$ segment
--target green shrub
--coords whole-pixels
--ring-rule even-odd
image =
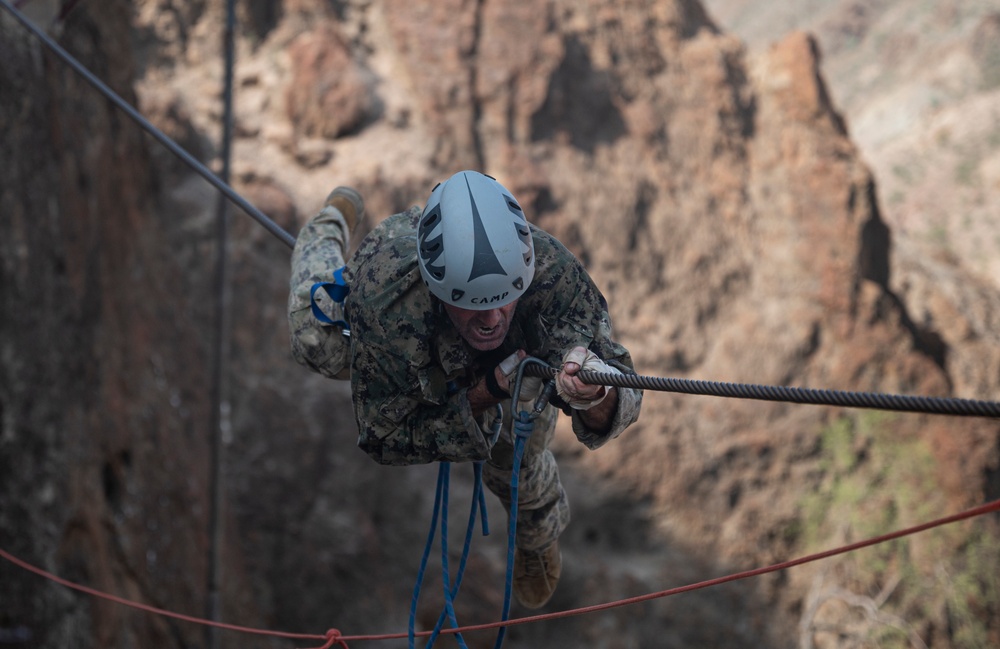
[[[898,432],[899,414],[869,413],[839,418],[820,432],[822,487],[800,499],[802,552],[813,552],[877,536],[951,514],[937,480],[933,452],[925,440]],[[952,647],[974,649],[990,646],[1000,632],[1000,538],[995,525],[984,518],[940,527],[827,560],[835,563],[831,572],[843,588],[872,597],[892,580],[898,579],[898,584],[880,610],[904,620],[912,629],[947,628]],[[911,647],[909,633],[888,624],[872,624],[868,641],[880,647]]]

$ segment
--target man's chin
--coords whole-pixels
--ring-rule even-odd
[[[500,347],[504,340],[504,336],[498,336],[493,338],[483,338],[475,337],[467,338],[466,341],[469,345],[478,351],[491,351]]]
[[[484,352],[490,352],[503,344],[503,337],[498,340],[483,341],[477,340],[465,340],[470,346],[477,351]]]

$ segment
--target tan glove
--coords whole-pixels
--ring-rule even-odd
[[[497,382],[511,395],[515,386],[517,371],[521,361],[528,356],[523,350],[519,350],[500,362],[498,366],[505,380]],[[543,379],[539,377],[522,376],[519,398],[519,403],[528,402],[534,403],[543,388]]]
[[[565,354],[563,360],[563,368],[556,377],[556,386],[558,395],[572,408],[578,410],[587,410],[597,405],[606,398],[608,391],[607,386],[598,386],[584,383],[574,376],[578,371],[583,370],[606,373],[621,373],[617,369],[607,364],[593,352],[579,345]]]

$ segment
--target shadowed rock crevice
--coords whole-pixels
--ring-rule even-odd
[[[574,147],[590,154],[597,145],[613,143],[626,133],[626,125],[615,99],[618,93],[617,82],[613,73],[595,68],[591,60],[589,50],[575,35],[565,37],[563,59],[551,75],[545,102],[532,117],[531,140],[537,142],[565,139]]]

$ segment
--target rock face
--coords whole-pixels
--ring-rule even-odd
[[[332,25],[328,25],[304,34],[290,44],[288,51],[294,75],[287,89],[286,105],[288,109],[288,118],[300,136],[315,136],[331,138],[357,130],[369,116],[372,106],[370,91],[353,62],[347,43]]]
[[[841,389],[995,398],[1000,381],[993,325],[1000,298],[985,285],[973,303],[946,293],[962,334],[904,306],[892,274],[906,267],[908,303],[939,304],[948,272],[916,256],[894,262],[891,232],[880,215],[875,185],[827,94],[812,37],[796,32],[757,57],[715,26],[694,0],[357,2],[246,3],[238,43],[235,186],[292,232],[338,183],[363,191],[372,223],[424,198],[434,183],[460,168],[479,167],[510,187],[535,221],[574,250],[606,292],[617,330],[642,374]],[[12,552],[70,578],[188,614],[201,615],[205,593],[214,194],[3,18],[3,97],[0,101],[4,178],[1,528]],[[1000,494],[997,423],[649,393],[639,423],[612,444],[590,454],[562,429],[556,445],[575,518],[563,541],[564,577],[551,609],[568,609],[694,582],[911,525]],[[284,314],[288,250],[250,220],[236,214],[232,229],[232,336],[226,376],[230,428],[226,431],[223,620],[320,635],[333,625],[350,634],[402,631],[433,497],[434,467],[378,468],[356,450],[347,387],[309,374],[289,358]],[[998,642],[997,520],[986,520],[750,581],[600,613],[510,629],[507,646],[846,646],[887,633],[936,647]],[[127,30],[129,3],[80,4],[67,18],[61,41],[129,98],[135,80],[139,104],[162,128],[211,161],[218,134],[220,5],[200,2],[136,2],[136,51],[108,35]],[[63,646],[76,637],[98,646],[192,646],[201,630],[77,596],[3,563],[0,627],[28,632],[37,646]],[[463,624],[496,620],[503,593],[503,538],[477,539],[457,612]],[[442,599],[436,584],[426,589],[418,622],[431,627]],[[456,466],[455,502],[468,502],[467,472]],[[268,642],[225,634],[225,647]],[[492,646],[490,634],[477,634],[469,646]],[[494,529],[505,516],[490,502]]]
[[[1000,113],[996,110],[1000,96],[1000,60],[997,34],[1000,18],[995,3],[979,0],[946,0],[918,7],[907,1],[883,0],[867,3],[845,0],[818,3],[808,0],[762,5],[741,0],[705,0],[710,14],[747,41],[752,50],[762,50],[795,29],[814,32],[823,52],[823,70],[835,101],[850,121],[851,134],[877,178],[885,220],[893,228],[899,248],[917,247],[917,255],[953,256],[963,270],[1000,286],[1000,241],[996,236],[994,207],[1000,195]]]
[[[184,289],[169,246],[176,228],[154,216],[158,188],[142,133],[70,71],[50,57],[5,12],[0,21],[0,84],[4,89],[0,110],[3,224],[0,410],[0,520],[4,549],[67,578],[159,606],[181,609],[203,598],[206,450],[205,376],[196,369],[205,350],[198,324],[205,323]],[[163,619],[134,616],[122,607],[72,594],[4,562],[0,569],[0,627],[16,646],[181,646],[197,635]],[[75,14],[61,41],[110,85],[134,102],[134,62],[127,40],[113,37],[129,29],[129,4],[109,1]]]

